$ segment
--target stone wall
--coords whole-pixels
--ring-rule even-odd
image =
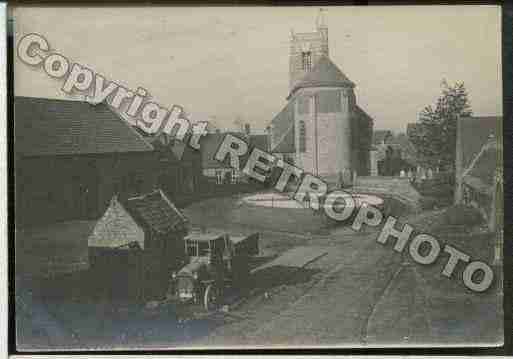
[[[312,97],[320,91],[325,91],[329,89],[333,91],[345,91],[340,88],[313,88],[301,89],[296,96],[311,96],[310,110],[308,114],[300,114],[296,105],[294,118],[296,122],[295,128],[300,129],[299,121],[304,121],[306,133],[306,151],[300,152],[300,146],[296,145],[296,166],[301,168],[305,171],[311,173],[316,174],[318,169],[319,176],[329,176],[334,175],[346,168],[352,170],[352,133],[350,104],[350,97],[341,96],[342,102],[341,111],[332,113],[322,113],[317,111],[317,119],[315,119],[315,103]],[[299,132],[297,129],[295,135],[295,143],[299,144]],[[316,164],[316,150],[318,159]],[[316,135],[317,137],[317,147],[316,144]]]

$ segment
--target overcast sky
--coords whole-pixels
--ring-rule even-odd
[[[197,120],[213,115],[221,128],[231,128],[237,116],[254,128],[263,129],[284,105],[288,90],[288,59],[290,30],[301,32],[314,31],[318,7],[173,8],[165,7],[27,8],[17,8],[14,14],[16,38],[32,32],[44,35],[54,50],[132,89],[143,86],[162,106],[181,105]],[[448,82],[465,81],[475,115],[502,115],[500,9],[494,6],[410,7],[326,7],[325,16],[329,31],[330,57],[356,85],[357,102],[374,118],[375,129],[404,130],[407,123],[415,122],[422,107],[433,103],[439,95],[441,80],[445,78]],[[61,81],[50,79],[41,68],[35,70],[15,59],[15,95],[56,98],[67,98],[60,90]]]

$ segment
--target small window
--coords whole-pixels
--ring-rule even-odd
[[[309,114],[310,112],[309,106],[310,104],[310,97],[304,96],[302,96],[298,98],[298,113],[302,115],[305,114]]]
[[[221,185],[223,182],[223,176],[222,171],[218,170],[217,169],[215,173],[216,175],[216,184]]]
[[[311,71],[312,65],[312,55],[310,51],[306,51],[308,52],[302,52],[302,67],[303,71]]]
[[[306,150],[306,129],[305,122],[301,120],[300,122],[299,120],[299,150],[304,153]]]

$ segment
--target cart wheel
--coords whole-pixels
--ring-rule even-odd
[[[217,307],[218,301],[218,292],[216,288],[213,284],[209,284],[206,289],[205,291],[204,298],[204,306],[205,310],[209,311],[213,310]]]

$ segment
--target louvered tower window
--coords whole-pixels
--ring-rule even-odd
[[[299,149],[302,153],[306,152],[306,130],[305,123],[302,119],[300,122],[299,120]]]
[[[305,52],[302,52],[302,69],[305,71],[310,71],[312,67],[312,53],[309,51]]]

